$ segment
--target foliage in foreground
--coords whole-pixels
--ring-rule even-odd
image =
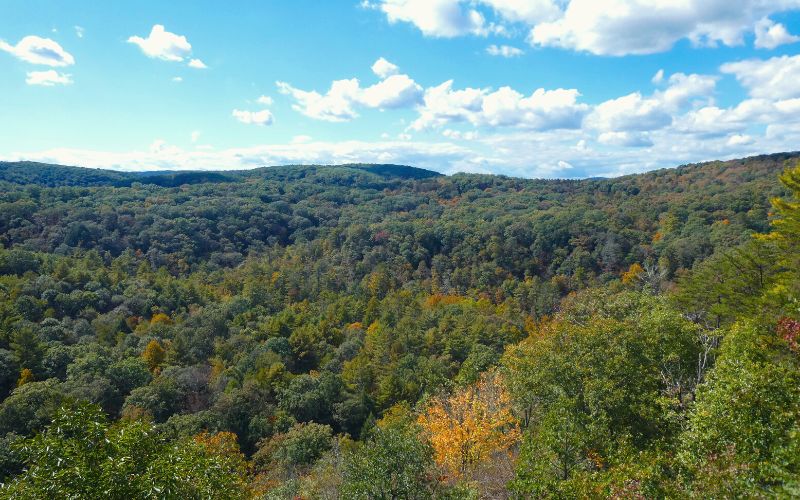
[[[0,497],[13,498],[245,498],[247,494],[246,463],[236,444],[235,436],[228,434],[202,435],[192,439],[168,440],[149,422],[123,420],[112,424],[97,405],[75,404],[62,407],[50,425],[38,436],[18,443],[18,453],[24,464],[24,472],[0,489]]]

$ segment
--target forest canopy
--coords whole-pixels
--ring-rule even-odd
[[[612,179],[532,180],[473,174],[446,175],[399,165],[288,166],[233,172],[126,173],[27,163],[0,164],[0,497],[240,497],[245,498],[764,497],[800,495],[800,266],[800,155],[789,153],[686,166]]]

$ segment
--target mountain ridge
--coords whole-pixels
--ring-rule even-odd
[[[128,187],[134,183],[153,184],[165,187],[177,187],[181,185],[226,182],[237,182],[258,177],[293,180],[322,172],[369,176],[383,179],[420,180],[446,176],[438,172],[408,165],[361,163],[331,164],[302,164],[267,166],[244,170],[181,170],[126,172],[116,170],[25,161],[12,162],[0,161],[0,181],[24,185],[30,184],[48,187],[74,186],[93,187],[99,186]],[[482,176],[530,181],[622,182],[649,177],[696,175],[697,171],[715,167],[724,170],[767,163],[774,165],[800,159],[800,151],[758,155],[728,160],[715,160],[687,164],[613,177],[595,177],[579,179],[531,179],[493,174],[455,173],[451,175],[460,176]]]

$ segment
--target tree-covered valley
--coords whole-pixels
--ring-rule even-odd
[[[731,498],[790,498],[800,493],[800,155],[790,153],[692,165],[611,179],[533,180],[479,174],[444,175],[399,165],[284,166],[241,171],[129,173],[30,163],[0,164],[0,498]]]

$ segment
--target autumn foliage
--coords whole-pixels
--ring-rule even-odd
[[[458,390],[450,396],[442,396],[433,400],[419,417],[418,422],[426,432],[434,451],[434,459],[453,478],[459,477],[479,464],[497,454],[509,451],[519,440],[520,434],[518,423],[511,411],[511,399],[503,383],[502,377],[495,372],[484,373],[476,383]]]
[[[778,329],[778,334],[789,344],[789,348],[794,352],[800,353],[800,321],[799,321],[784,317],[779,321],[777,329]]]
[[[644,271],[643,267],[638,263],[634,263],[629,267],[628,271],[624,272],[621,279],[624,284],[629,284],[635,282]]]
[[[157,340],[153,339],[147,345],[142,354],[142,356],[151,371],[154,371],[164,362],[166,354],[165,350]]]

